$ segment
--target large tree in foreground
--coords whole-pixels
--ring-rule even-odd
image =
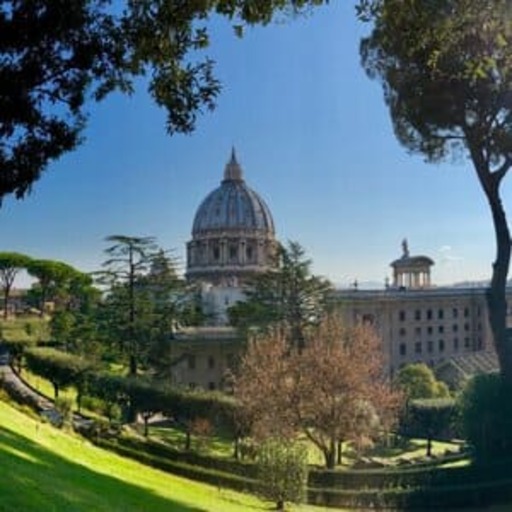
[[[424,155],[429,162],[436,162],[461,156],[470,160],[491,210],[496,240],[496,254],[488,296],[489,318],[502,373],[508,381],[512,381],[512,344],[506,335],[506,286],[511,254],[511,238],[501,194],[501,186],[512,165],[512,4],[507,0],[382,0],[373,17],[374,24],[372,32],[361,44],[362,62],[369,76],[381,80],[397,139],[410,151]]]
[[[371,327],[363,325],[352,327],[344,325],[339,316],[331,314],[324,317],[319,325],[308,328],[303,348],[291,347],[290,342],[291,333],[278,329],[253,340],[243,358],[234,383],[235,395],[248,415],[254,419],[252,426],[254,435],[264,438],[268,436],[289,437],[296,433],[301,433],[317,446],[324,455],[326,466],[332,468],[340,459],[342,441],[357,441],[383,433],[393,422],[401,402],[401,394],[392,390],[386,375],[380,341]]]
[[[198,113],[214,108],[220,85],[213,72],[214,61],[203,53],[209,45],[209,20],[214,14],[227,18],[238,35],[242,34],[244,25],[267,24],[280,13],[287,16],[324,2],[324,0],[217,0],[199,1],[131,0],[118,1],[108,0],[0,0],[0,201],[7,193],[23,197],[51,161],[72,150],[82,141],[81,133],[85,125],[87,101],[99,101],[113,91],[132,92],[137,77],[148,76],[148,89],[155,102],[167,111],[167,128],[170,133],[193,131]]]

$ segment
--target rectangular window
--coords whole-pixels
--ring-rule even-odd
[[[407,351],[405,343],[400,343],[399,348],[399,353],[401,356],[405,356]]]
[[[421,310],[416,310],[415,313],[415,319],[416,321],[420,321],[421,319]]]
[[[442,339],[440,339],[439,342],[439,350],[440,352],[444,352],[445,346],[444,340]]]
[[[443,309],[439,309],[438,312],[438,319],[443,319],[444,317],[444,311]]]
[[[432,311],[433,310],[429,309],[427,311],[427,320],[432,320],[433,314],[432,315]]]
[[[459,347],[459,342],[458,338],[454,338],[453,341],[453,347],[454,351],[458,351]]]
[[[433,328],[432,326],[428,326],[427,329],[427,333],[430,335],[434,334],[433,333]]]
[[[458,318],[458,310],[457,308],[453,308],[452,313],[453,318]]]
[[[208,359],[208,368],[211,369],[215,368],[215,358],[213,356],[209,356]]]
[[[442,325],[441,324],[438,328],[438,332],[441,333],[445,332],[444,331],[444,326]]]
[[[415,353],[417,354],[421,354],[422,352],[422,346],[421,342],[416,342],[415,345]]]
[[[470,308],[466,307],[464,309],[464,317],[467,318],[469,317],[469,309]]]
[[[406,315],[405,311],[401,310],[399,313],[399,320],[401,321],[405,321],[406,317]]]
[[[470,339],[469,337],[465,337],[464,340],[464,347],[466,348],[470,348]]]
[[[432,341],[428,341],[427,344],[427,349],[428,353],[432,353],[433,351],[433,343]]]
[[[453,332],[458,332],[458,324],[453,324],[452,329]]]
[[[421,336],[421,327],[416,327],[415,330],[415,334],[417,337]]]

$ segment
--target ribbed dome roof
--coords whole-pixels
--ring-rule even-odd
[[[232,230],[247,230],[274,235],[274,223],[269,208],[260,196],[248,186],[243,179],[243,174],[233,148],[230,160],[227,164],[224,173],[224,178],[220,186],[209,194],[203,201],[197,211],[194,219],[192,233],[193,237],[204,235],[213,232]]]

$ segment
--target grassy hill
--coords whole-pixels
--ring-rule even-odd
[[[231,512],[269,510],[271,506],[251,496],[193,482],[155,470],[100,449],[77,437],[55,429],[49,425],[25,415],[0,400],[0,465],[3,469],[0,481],[0,511],[64,511],[68,512],[93,510],[97,512],[134,511],[196,512],[209,511]],[[319,508],[306,506],[293,509],[299,511],[319,511]]]

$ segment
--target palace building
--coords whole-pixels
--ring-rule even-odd
[[[485,287],[437,287],[431,283],[431,268],[434,264],[433,260],[424,255],[410,256],[407,241],[403,240],[402,255],[390,264],[393,270],[393,281],[381,290],[339,290],[336,294],[336,300],[346,320],[351,323],[361,321],[373,324],[380,335],[389,370],[392,374],[405,364],[422,362],[434,367],[452,358],[458,358],[477,353],[493,353],[492,338],[488,317]]]

